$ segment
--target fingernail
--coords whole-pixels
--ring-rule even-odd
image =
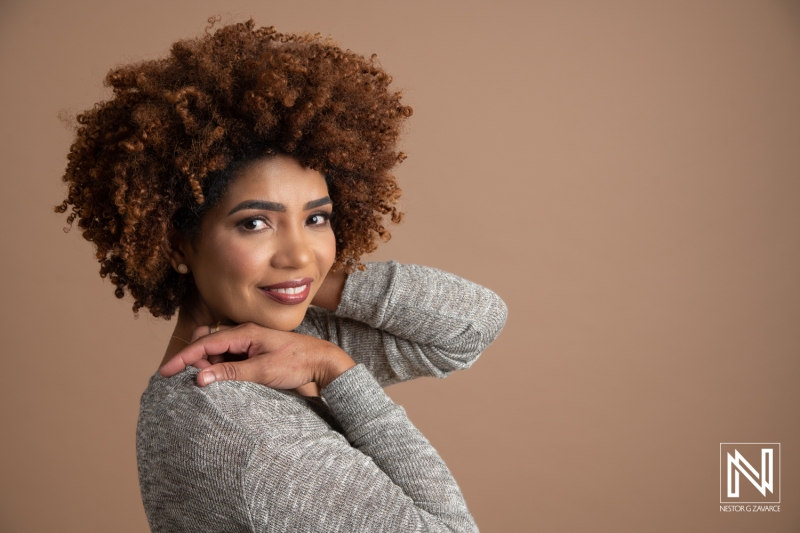
[[[211,372],[203,372],[201,374],[203,385],[208,385],[216,381],[215,375]]]

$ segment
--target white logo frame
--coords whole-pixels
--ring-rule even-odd
[[[781,468],[782,464],[780,443],[756,443],[752,442],[744,443],[729,443],[720,443],[720,454],[719,458],[720,468],[720,504],[781,504]],[[749,502],[730,500],[738,497],[739,472],[744,474],[745,479],[751,483],[758,491],[766,496],[767,487],[773,495],[776,493],[773,489],[775,478],[775,452],[777,450],[777,501],[767,501]],[[723,445],[737,446],[735,445],[762,446],[761,455],[761,476],[749,462],[734,447],[735,458],[729,453],[723,453]],[[729,477],[732,464],[735,464],[736,495],[730,496],[723,496],[728,493],[732,481]],[[767,472],[764,460],[769,455],[769,482],[762,478]],[[747,466],[756,478],[760,479],[760,487],[751,475],[741,467],[740,462]],[[727,468],[727,472],[723,472],[723,463]],[[770,450],[769,454],[764,452]]]

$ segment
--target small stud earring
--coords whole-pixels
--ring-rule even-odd
[[[185,264],[179,264],[177,268],[178,272],[182,274],[184,274],[188,273],[189,269],[188,268]]]

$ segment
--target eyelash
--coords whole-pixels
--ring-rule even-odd
[[[251,217],[244,220],[237,225],[246,231],[260,231],[256,229],[252,229],[245,227],[247,224],[258,221],[265,222],[263,223],[267,224],[266,217]]]
[[[322,227],[328,225],[330,221],[332,213],[321,211],[320,212],[316,212],[312,214],[308,217],[307,221],[315,217],[322,217],[324,221],[320,224],[312,224],[315,226]]]
[[[319,224],[311,224],[311,226],[323,227],[328,225],[333,214],[322,211],[311,214],[306,220],[307,221],[315,217],[322,217],[324,220],[324,222]],[[254,232],[260,230],[252,229],[248,229],[244,226],[255,221],[261,221],[268,225],[267,217],[259,216],[255,216],[246,219],[239,223],[239,227],[243,228],[246,231],[250,231]]]

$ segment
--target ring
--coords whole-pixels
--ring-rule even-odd
[[[220,331],[220,323],[218,322],[212,327],[213,326],[209,326],[210,334]]]

